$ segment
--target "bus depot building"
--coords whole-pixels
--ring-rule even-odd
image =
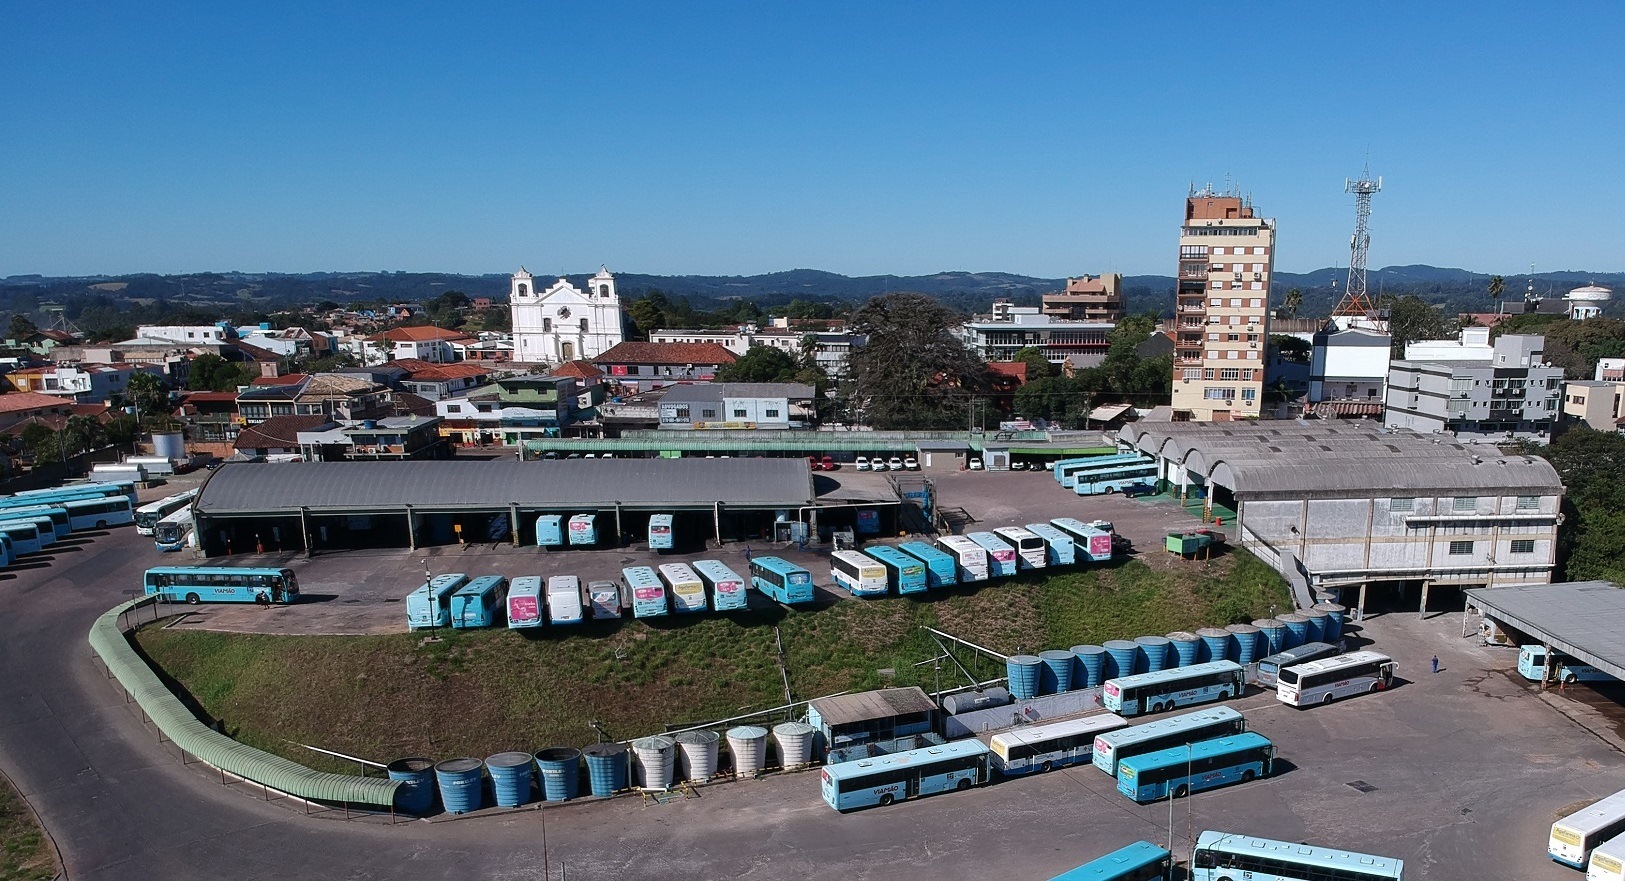
[[[611,547],[644,537],[651,514],[672,514],[676,549],[704,547],[708,542],[751,539],[773,531],[775,523],[807,522],[816,535],[817,522],[812,475],[806,461],[797,459],[585,459],[533,462],[469,461],[234,463],[221,466],[204,484],[195,508],[197,538],[205,556],[287,551],[317,552],[361,548],[407,548],[464,543],[537,545],[537,520],[544,515],[592,515],[592,546]]]

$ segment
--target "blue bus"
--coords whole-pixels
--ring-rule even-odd
[[[1087,479],[1087,475],[1117,467],[1151,461],[1145,456],[1138,453],[1091,457],[1081,460],[1075,460],[1059,463],[1055,466],[1056,478],[1064,488],[1074,488],[1080,479]]]
[[[8,525],[32,525],[35,529],[35,540],[40,550],[55,544],[58,539],[58,525],[54,516],[40,511],[26,512],[17,512],[0,510],[0,521]],[[65,519],[66,511],[58,509],[50,509]]]
[[[631,593],[634,618],[644,618],[668,615],[668,607],[666,587],[654,568],[645,566],[623,568],[622,573]]]
[[[1403,861],[1398,859],[1312,846],[1302,843],[1278,841],[1210,830],[1200,833],[1193,848],[1189,875],[1190,881],[1221,881],[1244,878],[1260,881],[1303,881],[1307,879],[1336,879],[1340,881],[1403,881]]]
[[[496,575],[487,575],[474,578],[453,593],[450,598],[450,613],[452,628],[457,629],[468,629],[493,626],[499,618],[498,610],[503,606],[505,579]]]
[[[1241,696],[1245,685],[1245,670],[1234,662],[1224,660],[1110,679],[1104,683],[1102,699],[1107,709],[1124,716],[1161,712],[1175,707]]]
[[[1568,684],[1584,681],[1612,681],[1614,677],[1597,668],[1584,664],[1554,652],[1548,672],[1545,647],[1539,644],[1521,645],[1517,667],[1519,674],[1528,680],[1538,682],[1545,676],[1549,675],[1552,682]]]
[[[963,536],[987,552],[990,578],[1012,576],[1017,573],[1019,563],[1017,549],[1008,544],[993,533],[984,531],[969,533]]]
[[[570,517],[568,524],[568,545],[577,547],[590,546],[597,544],[596,514],[578,514]]]
[[[652,550],[670,550],[674,547],[673,515],[669,513],[651,514],[649,519],[647,533],[648,547]]]
[[[1092,524],[1085,523],[1075,518],[1064,517],[1051,519],[1050,524],[1073,540],[1077,555],[1093,562],[1108,562],[1113,556],[1112,534],[1109,530]]]
[[[898,801],[949,791],[964,790],[987,783],[990,775],[990,749],[978,740],[970,739],[946,744],[828,765],[821,772],[821,786],[824,799],[832,808],[842,812],[875,805],[886,806]]]
[[[54,540],[68,537],[72,532],[71,518],[63,503],[56,504],[8,505],[0,504],[0,516],[9,519],[28,519],[32,520],[47,519],[51,521],[50,535],[45,544],[55,543]],[[41,535],[42,541],[48,537]]]
[[[436,576],[409,594],[406,599],[406,612],[410,630],[451,626],[450,596],[468,582],[468,575],[460,573],[450,573]]]
[[[1154,485],[1158,472],[1157,463],[1147,461],[1137,464],[1126,464],[1078,475],[1074,490],[1078,496],[1115,493],[1132,484]]]
[[[1195,792],[1269,776],[1273,767],[1275,748],[1269,740],[1253,731],[1233,736],[1209,740],[1124,759],[1119,762],[1117,776],[1119,792],[1140,803],[1156,801],[1166,797],[1183,798]]]
[[[563,525],[563,516],[556,514],[542,514],[537,517],[536,524],[536,542],[539,547],[545,548],[562,546],[564,542]]]
[[[40,540],[38,523],[27,520],[0,520],[0,535],[5,535],[12,548],[12,558],[10,562],[14,562],[17,555],[38,553],[42,547]]]
[[[1247,730],[1244,715],[1232,708],[1221,705],[1096,735],[1093,750],[1093,762],[1096,767],[1115,777],[1118,763],[1123,758],[1140,755],[1190,743],[1238,734]]]
[[[135,481],[112,481],[114,482],[76,484],[57,487],[21,491],[13,494],[8,498],[43,500],[123,495],[130,499],[133,506],[138,503]]]
[[[925,563],[894,547],[886,545],[875,545],[863,550],[866,554],[881,563],[887,571],[888,580],[900,595],[907,595],[926,591],[928,586]]]
[[[954,586],[958,583],[957,565],[954,557],[928,543],[920,541],[912,541],[898,545],[896,549],[924,563],[927,586],[932,589]]]
[[[1122,848],[1053,878],[1049,881],[1166,881],[1171,867],[1171,854],[1163,848],[1143,840]]]
[[[1076,544],[1069,536],[1049,523],[1035,523],[1026,525],[1025,529],[1043,539],[1047,547],[1049,565],[1054,566],[1074,565],[1077,561]]]
[[[134,513],[129,500],[121,495],[102,498],[67,500],[59,504],[67,510],[71,528],[76,531],[90,529],[103,529],[113,526],[134,523]]]
[[[291,603],[297,599],[299,591],[294,572],[286,568],[213,567],[159,567],[146,570],[143,580],[145,595],[158,595],[168,602],[183,601],[190,604],[205,602],[267,602],[275,604]]]
[[[12,565],[16,562],[16,552],[10,536],[4,532],[0,530],[0,565],[8,567]]]
[[[747,583],[745,578],[720,561],[714,560],[698,560],[693,563],[691,568],[701,580],[710,596],[713,610],[718,611],[731,611],[745,609],[748,605]]]
[[[786,604],[808,603],[814,599],[812,574],[804,568],[774,556],[754,557],[750,563],[752,586],[775,601]]]
[[[171,512],[156,523],[153,530],[155,548],[162,552],[172,552],[181,550],[188,542],[194,531],[194,516],[191,507],[187,506]]]
[[[545,608],[545,599],[542,588],[543,580],[541,576],[525,575],[513,577],[506,598],[506,610],[507,628],[512,629],[540,628],[546,619]]]

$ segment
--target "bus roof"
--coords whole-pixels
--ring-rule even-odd
[[[954,535],[948,535],[937,538],[940,544],[960,550],[984,549],[968,536]]]
[[[956,741],[952,743],[827,765],[822,772],[828,778],[836,781],[860,778],[887,771],[952,758],[965,757],[990,753],[989,747],[977,739]]]
[[[1299,863],[1303,865],[1357,870],[1378,878],[1389,877],[1397,880],[1402,877],[1403,861],[1393,858],[1293,843],[1209,830],[1201,833],[1196,842],[1196,849],[1211,849],[1240,854],[1251,854]]]
[[[468,575],[460,573],[448,573],[435,576],[415,590],[414,594],[442,596],[449,594],[466,583]]]
[[[742,582],[745,578],[721,561],[707,559],[694,561],[691,565],[695,572],[704,578],[708,578],[714,581],[738,581]]]
[[[1014,550],[992,532],[978,531],[966,535],[965,537],[985,549],[1002,550]]]
[[[1260,659],[1260,663],[1269,662],[1281,666],[1299,663],[1299,659],[1320,657],[1337,651],[1336,647],[1330,644],[1322,642],[1310,642],[1272,654]]]
[[[1109,743],[1121,745],[1159,736],[1164,734],[1206,725],[1243,719],[1243,714],[1233,708],[1225,706],[1217,706],[1194,711],[1176,716],[1144,723],[1099,735]]]
[[[1051,524],[1043,523],[1036,523],[1025,526],[1027,530],[1051,542],[1058,541],[1072,542],[1073,538]]]
[[[865,553],[877,560],[899,566],[921,566],[921,561],[896,547],[888,545],[876,545],[863,550]]]
[[[1127,720],[1117,714],[1101,713],[1070,720],[1021,727],[997,734],[991,739],[1007,746],[1039,742],[1053,738],[1076,734],[1098,733],[1123,727],[1128,724]]]
[[[145,571],[149,574],[188,575],[208,574],[213,575],[283,575],[292,571],[285,567],[199,567],[175,566],[173,567],[152,567]]]
[[[1271,741],[1257,733],[1251,731],[1168,748],[1122,759],[1118,764],[1127,766],[1137,772],[1176,765],[1183,765],[1189,761],[1226,755],[1238,751],[1272,746]]]
[[[578,576],[572,575],[554,575],[547,578],[547,586],[549,593],[560,591],[571,592],[578,592],[580,588],[580,580]]]
[[[657,570],[659,574],[673,581],[693,581],[699,578],[692,567],[685,563],[679,562],[660,564]]]
[[[157,510],[170,505],[179,504],[189,500],[197,495],[200,488],[194,488],[141,505],[142,510]]]
[[[1017,526],[1009,526],[1005,527],[999,527],[993,530],[994,534],[1002,537],[1019,538],[1039,537],[1038,535],[1025,527]]]
[[[570,522],[583,522],[595,519],[597,515],[592,513],[582,513],[573,515],[569,518]]]
[[[657,513],[649,516],[649,521],[651,525],[660,524],[670,526],[674,516],[670,513]]]
[[[1328,658],[1324,658],[1293,665],[1292,669],[1300,676],[1335,670],[1372,662],[1384,662],[1392,659],[1378,652],[1366,651],[1356,651]]]
[[[517,596],[539,596],[541,592],[542,580],[541,576],[529,575],[515,577],[511,579],[508,593],[510,597]]]
[[[952,563],[953,559],[951,555],[928,543],[920,541],[910,541],[896,546],[896,550],[929,563],[934,562],[943,562]]]
[[[851,565],[862,568],[880,568],[880,561],[862,552],[854,550],[840,550],[830,554],[832,560],[841,560]]]
[[[1130,688],[1153,683],[1175,680],[1191,676],[1199,676],[1213,673],[1243,670],[1235,661],[1215,661],[1116,678],[1112,680],[1117,683],[1119,688]]]
[[[781,574],[802,573],[809,572],[805,568],[775,556],[758,556],[751,559],[751,565]]]
[[[664,587],[653,567],[643,566],[623,568],[622,573],[628,584],[634,587],[642,586],[646,587],[655,586]]]
[[[1600,800],[1558,820],[1554,825],[1579,833],[1583,837],[1616,821],[1625,815],[1625,789]]]
[[[187,506],[175,510],[166,515],[158,521],[159,523],[172,524],[191,521],[193,517],[193,512],[191,506]]]
[[[0,515],[7,516],[24,514],[45,513],[56,511],[66,513],[68,504],[83,500],[73,499],[53,502],[39,502],[28,505],[6,505],[0,504]],[[100,498],[94,498],[89,501],[100,501]]]
[[[499,588],[504,580],[502,576],[494,575],[484,575],[472,579],[457,590],[455,594],[468,595],[482,595],[493,591]]]
[[[1153,865],[1172,856],[1169,852],[1158,846],[1143,840],[1126,846],[1053,878],[1049,881],[1109,881],[1130,872]]]

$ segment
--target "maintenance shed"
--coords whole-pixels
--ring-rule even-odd
[[[1541,644],[1547,648],[1546,656],[1550,659],[1554,650],[1607,673],[1617,679],[1625,680],[1625,632],[1619,625],[1625,618],[1625,590],[1610,582],[1589,581],[1532,586],[1507,586],[1466,590],[1468,613],[1475,610],[1502,630],[1510,629],[1526,638],[1529,644]],[[1470,631],[1464,619],[1464,637]]]
[[[757,537],[775,522],[804,518],[816,529],[812,476],[806,461],[797,459],[585,459],[537,461],[466,461],[239,463],[223,465],[204,483],[195,508],[199,543],[208,556],[256,551],[331,550],[365,547],[417,547],[436,544],[510,542],[516,545],[536,544],[536,518],[548,514],[594,514],[599,546],[619,546],[625,536],[642,534],[651,513],[672,513],[679,536],[684,541]]]
[[[809,702],[809,722],[816,730],[818,752],[822,753],[869,745],[878,746],[878,752],[892,752],[886,744],[899,738],[931,734],[935,731],[936,704],[919,687],[898,687],[816,699]]]

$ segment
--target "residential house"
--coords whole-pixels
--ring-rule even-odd
[[[313,432],[337,427],[336,423],[328,417],[317,415],[277,415],[242,429],[232,445],[239,455],[254,457],[285,456],[303,456],[299,436],[303,432]]]
[[[737,356],[722,345],[713,342],[691,343],[662,343],[627,341],[614,346],[592,361],[605,371],[611,382],[633,389],[645,389],[682,382],[709,381],[721,367],[736,362]]]
[[[324,427],[300,431],[297,435],[301,456],[306,461],[391,461],[446,458],[450,452],[439,431],[440,418],[436,417],[394,416],[378,420],[367,420],[357,424]]]
[[[236,399],[240,419],[243,425],[252,426],[280,415],[319,415],[341,420],[374,419],[392,415],[389,389],[381,384],[349,374],[325,373],[312,375],[296,374],[259,380],[239,392]]]
[[[75,415],[95,415],[106,412],[107,408],[103,405],[77,405],[62,397],[31,392],[13,392],[0,395],[0,432],[15,434],[27,423],[37,422],[57,430],[63,428],[68,418]]]
[[[406,372],[399,382],[400,388],[431,401],[462,396],[471,390],[488,383],[493,375],[492,369],[488,366],[467,362],[437,364],[417,359],[400,359],[390,363]]]
[[[1614,432],[1620,430],[1620,421],[1625,415],[1625,381],[1583,380],[1571,380],[1563,384],[1563,410],[1565,426],[1581,424],[1599,431]]]
[[[81,345],[82,340],[78,335],[62,330],[39,330],[19,340],[7,340],[8,348],[25,348],[37,355],[49,357],[53,351],[61,347]]]
[[[436,412],[443,420],[440,431],[451,442],[467,445],[516,445],[527,438],[556,437],[579,416],[580,381],[573,377],[537,374],[500,378],[491,384],[472,391],[465,397],[445,399],[435,402]]]
[[[160,325],[137,326],[136,339],[164,341],[186,345],[219,345],[226,344],[236,339],[236,330],[227,321],[212,325],[172,326]]]
[[[669,386],[658,405],[659,428],[665,430],[738,430],[745,429],[778,430],[807,427],[813,418],[814,390],[812,386],[798,383],[706,383]]]
[[[231,455],[233,451],[231,445],[239,433],[236,392],[188,392],[182,394],[178,404],[172,415],[181,423],[186,440],[194,450],[224,457]]]
[[[371,365],[390,360],[416,359],[434,363],[447,363],[460,360],[454,345],[467,345],[478,343],[477,339],[463,332],[430,326],[395,327],[361,340],[362,348],[357,354],[364,365]]]
[[[134,365],[124,364],[105,365],[99,364],[82,364],[77,366],[57,365],[23,368],[6,375],[5,379],[13,389],[23,392],[34,392],[67,398],[76,403],[108,403],[111,398],[124,392],[130,379],[137,369]]]

